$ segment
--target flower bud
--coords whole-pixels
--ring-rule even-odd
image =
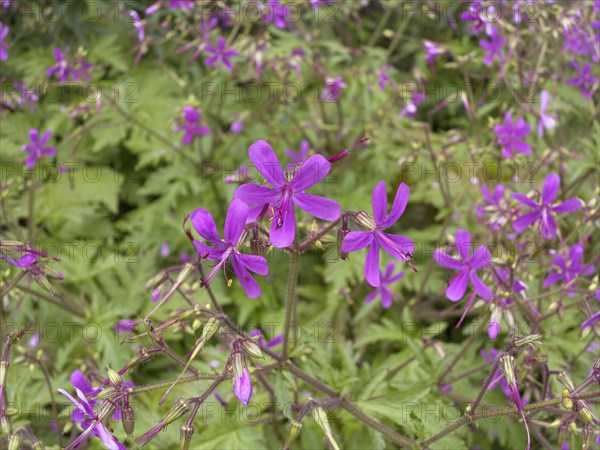
[[[568,389],[564,388],[562,392],[562,399],[561,403],[565,409],[572,410],[573,408],[573,402],[571,398],[569,397],[570,393]]]
[[[339,447],[333,436],[325,410],[321,407],[317,407],[312,410],[312,414],[314,419],[324,432],[326,441],[327,441],[329,446],[335,450],[339,450]]]
[[[338,255],[340,259],[345,260],[347,257],[347,253],[341,250],[342,244],[346,236],[349,232],[349,230],[342,228],[341,227],[338,231],[337,236],[337,243]]]
[[[264,357],[260,348],[257,343],[251,340],[247,339],[246,339],[242,341],[241,345],[244,351],[250,356],[254,358],[260,359],[264,358]]]
[[[102,390],[96,395],[96,399],[100,400],[110,398],[114,396],[115,394],[115,389],[111,387]]]
[[[186,413],[187,413],[190,408],[189,404],[186,400],[182,399],[178,399],[173,406],[167,413],[164,417],[162,421],[163,425],[165,426],[177,420],[181,417]]]
[[[101,401],[100,407],[98,413],[98,421],[105,423],[106,421],[111,419],[114,414],[116,407],[115,403],[109,399]]]
[[[376,224],[373,218],[364,211],[359,211],[356,215],[354,219],[358,226],[365,231],[371,231],[376,228]]]
[[[134,430],[135,424],[135,414],[134,410],[130,405],[126,405],[121,412],[121,419],[123,429],[128,436],[132,435]]]
[[[516,348],[520,348],[527,345],[531,344],[533,345],[540,344],[542,336],[541,334],[531,334],[533,335],[522,336],[516,337],[513,341],[513,343]]]
[[[175,285],[179,286],[183,283],[194,269],[194,265],[190,263],[186,263],[184,267],[179,274],[176,280]]]
[[[261,256],[265,256],[267,248],[266,242],[259,236],[255,236],[251,238],[250,243],[251,254]]]
[[[191,439],[193,435],[195,430],[193,426],[188,426],[184,424],[180,428],[180,442],[181,450],[188,450],[190,445]]]
[[[575,387],[573,382],[566,372],[561,372],[557,375],[557,379],[570,391],[574,391]]]
[[[581,406],[578,410],[579,415],[585,420],[590,423],[593,423],[593,416],[589,409],[585,406]]]
[[[8,445],[8,450],[17,450],[21,449],[22,440],[23,440],[21,435],[17,434],[14,434],[10,437]]]
[[[152,278],[145,284],[145,288],[148,290],[153,290],[157,288],[163,284],[167,279],[167,273],[163,271],[162,271],[156,275]]]
[[[296,439],[300,432],[303,424],[295,420],[292,420],[290,426],[287,438],[284,447],[285,449],[289,449],[294,440]]]
[[[140,364],[143,364],[150,360],[152,356],[151,355],[147,350],[145,347],[141,347],[131,360],[127,363],[127,367],[131,368],[136,366]]]
[[[207,322],[204,327],[202,333],[201,338],[205,344],[216,332],[217,332],[220,326],[220,321],[214,317],[211,317]]]
[[[5,382],[6,374],[7,371],[10,364],[10,362],[8,361],[0,361],[0,386],[3,386]]]
[[[113,386],[120,386],[123,382],[123,380],[119,373],[107,366],[108,377],[110,381]]]
[[[569,422],[565,422],[560,425],[558,432],[558,443],[562,445],[566,440],[569,429]]]
[[[241,375],[234,378],[234,394],[243,405],[247,406],[252,396],[253,390],[251,379],[248,370],[245,368],[243,368]]]

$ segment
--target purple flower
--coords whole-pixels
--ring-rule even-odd
[[[547,114],[546,113],[549,103],[549,95],[547,91],[543,90],[540,95],[540,107],[539,112],[538,131],[538,135],[543,138],[544,132],[544,128],[549,129],[553,129],[556,125],[556,121],[554,117]]]
[[[141,19],[137,11],[136,11],[132,9],[128,11],[128,15],[132,18],[134,28],[136,29],[137,33],[137,38],[139,42],[142,42],[145,38],[145,30],[144,23]]]
[[[502,314],[506,315],[509,324],[514,324],[514,318],[512,317],[511,306],[513,303],[512,294],[516,294],[527,289],[527,285],[517,278],[513,278],[511,287],[508,271],[495,267],[492,271],[493,280],[495,285],[499,287],[499,291],[502,295],[497,300],[496,304],[493,309],[490,323],[487,328],[488,337],[493,340],[497,337],[501,329],[499,321]]]
[[[8,26],[4,26],[2,22],[0,22],[0,60],[4,61],[8,59],[8,42],[3,41],[7,36],[9,31],[9,27]]]
[[[65,83],[70,78],[75,81],[82,79],[86,79],[87,80],[91,78],[88,72],[93,66],[93,64],[89,63],[83,58],[81,57],[73,63],[64,58],[62,51],[58,48],[54,48],[53,52],[56,60],[56,64],[46,70],[46,76],[51,77],[58,74],[59,83]]]
[[[331,221],[335,220],[340,216],[341,206],[336,202],[327,198],[304,193],[305,190],[324,179],[331,170],[331,163],[321,155],[314,155],[302,164],[294,174],[284,173],[277,157],[271,146],[265,140],[259,140],[250,146],[248,151],[249,157],[258,171],[273,188],[252,184],[246,184],[239,186],[234,196],[249,204],[272,205],[273,219],[270,230],[270,241],[277,248],[289,247],[293,243],[296,233],[296,226],[294,205],[314,216],[321,219]]]
[[[170,0],[168,7],[168,8],[172,10],[175,9],[179,9],[190,10],[194,8],[194,1],[192,0]]]
[[[372,203],[373,219],[363,212],[357,215],[355,219],[364,231],[353,231],[347,234],[341,246],[342,252],[352,252],[369,246],[364,267],[365,280],[372,286],[377,288],[380,284],[379,255],[381,247],[390,255],[403,261],[408,261],[412,256],[414,249],[414,243],[409,239],[403,236],[385,233],[382,231],[391,227],[397,222],[404,212],[410,195],[410,189],[404,182],[399,185],[390,213],[386,216],[387,207],[386,184],[382,180],[374,189],[372,195]]]
[[[542,234],[547,240],[555,237],[557,230],[557,226],[552,213],[565,213],[575,211],[582,207],[581,201],[576,198],[570,198],[556,206],[551,206],[557,194],[560,183],[560,177],[555,174],[549,174],[545,179],[541,197],[541,203],[537,203],[527,196],[521,193],[513,193],[511,197],[533,210],[520,216],[513,222],[513,228],[520,233],[539,220],[541,222]]]
[[[483,64],[487,66],[491,65],[493,61],[497,55],[499,62],[503,61],[502,49],[504,45],[505,41],[499,33],[497,27],[490,27],[490,30],[488,30],[488,34],[490,37],[490,41],[482,40],[478,41],[481,48],[488,52],[488,53],[483,60]]]
[[[331,5],[333,2],[333,0],[310,0],[311,5],[314,10],[316,10],[320,8],[321,7],[323,7]]]
[[[218,271],[222,266],[225,273],[225,263],[229,260],[236,276],[249,298],[258,298],[261,294],[260,287],[248,271],[249,270],[263,276],[268,274],[268,268],[265,258],[261,256],[243,254],[239,252],[240,241],[248,216],[248,206],[241,201],[234,199],[230,204],[225,221],[224,234],[224,241],[219,237],[214,220],[206,209],[197,209],[191,213],[191,221],[198,234],[213,245],[208,245],[194,239],[193,243],[201,257],[218,262],[202,284],[208,285]]]
[[[600,321],[600,311],[597,311],[597,312],[591,315],[588,319],[583,322],[580,328],[583,330],[584,329],[590,326],[596,322]],[[600,301],[600,289],[596,289],[596,299],[599,303]],[[598,439],[595,443],[600,444],[600,435]]]
[[[417,106],[424,102],[426,98],[426,94],[423,92],[414,92],[411,96],[411,100],[399,111],[398,116],[403,117],[405,116],[411,119],[415,118],[417,111]]]
[[[510,389],[502,371],[502,369],[498,368],[494,375],[490,384],[486,390],[492,390],[496,388],[500,384],[502,390],[506,396],[511,396],[511,389]],[[485,350],[481,350],[480,353],[484,360],[490,364],[493,364],[499,354],[497,349],[491,348],[488,354]]]
[[[579,244],[574,244],[570,249],[567,261],[562,254],[558,253],[550,264],[556,268],[551,274],[546,277],[543,286],[548,287],[560,281],[562,286],[569,285],[566,289],[567,295],[574,298],[576,286],[571,282],[580,276],[587,276],[592,275],[595,271],[593,264],[583,264],[581,261],[584,251],[583,247]]]
[[[341,76],[334,78],[330,77],[326,78],[326,84],[324,89],[321,94],[321,100],[328,102],[336,102],[339,97],[341,93],[341,89],[345,89],[348,87],[344,80]]]
[[[485,203],[476,206],[475,210],[477,217],[483,217],[490,215],[489,225],[491,229],[496,231],[502,227],[506,221],[504,214],[506,207],[504,199],[505,193],[505,189],[503,185],[497,185],[494,189],[493,195],[486,185],[482,183],[481,190]]]
[[[308,153],[310,149],[310,143],[306,140],[302,140],[300,144],[299,152],[295,152],[290,149],[286,149],[284,152],[292,161],[293,164],[300,164],[304,162],[307,158]]]
[[[236,135],[240,133],[243,130],[244,126],[243,122],[241,121],[235,121],[231,124],[230,129],[231,133]]]
[[[503,146],[503,156],[506,158],[511,158],[515,156],[515,152],[519,152],[528,155],[531,153],[531,148],[525,141],[526,136],[530,131],[530,127],[524,119],[520,118],[515,122],[513,122],[511,112],[506,112],[504,125],[500,124],[494,126],[494,131],[498,138],[498,143]]]
[[[435,60],[439,55],[443,54],[443,50],[437,46],[433,42],[425,40],[423,44],[426,53],[426,57],[425,59],[432,69],[433,71],[433,64]]]
[[[94,397],[102,390],[98,388],[94,390],[89,384],[81,372],[77,370],[71,374],[71,382],[77,394],[78,400],[62,389],[57,390],[69,399],[74,404],[75,408],[71,415],[71,420],[79,424],[85,431],[66,448],[73,449],[77,447],[91,435],[98,437],[106,447],[111,450],[126,450],[126,447],[122,445],[98,419],[97,415],[94,412],[95,401],[87,398],[88,395]]]
[[[21,258],[16,259],[10,256],[0,256],[0,258],[9,264],[21,268],[26,268],[34,264],[37,260],[37,256],[31,253],[27,253],[19,257]]]
[[[23,146],[21,150],[24,152],[28,152],[29,154],[25,161],[25,166],[29,169],[33,168],[37,160],[41,160],[45,156],[49,156],[51,157],[56,155],[56,147],[45,147],[45,145],[52,135],[51,131],[46,131],[40,139],[38,129],[30,129],[29,134],[32,143]]]
[[[263,23],[273,23],[277,28],[284,29],[287,27],[287,18],[289,7],[280,5],[280,0],[268,0],[266,7],[266,12],[263,18]]]
[[[440,250],[436,250],[434,256],[434,261],[444,267],[459,271],[449,282],[446,292],[447,298],[452,301],[458,301],[463,297],[467,289],[470,280],[477,294],[485,300],[490,300],[492,296],[492,292],[488,286],[483,283],[477,274],[477,270],[482,269],[490,263],[491,259],[491,255],[488,249],[484,246],[480,246],[470,255],[471,238],[470,233],[466,230],[457,230],[456,235],[456,247],[463,261],[460,261]]]
[[[234,378],[234,394],[243,405],[247,406],[249,402],[253,392],[251,379],[247,369],[243,367],[242,376]]]
[[[573,24],[571,28],[567,27],[564,27],[563,32],[565,39],[563,49],[571,52],[576,55],[581,55],[590,56],[594,62],[598,62],[600,56],[595,40],[598,37],[589,32],[585,26],[580,26],[577,24]]]
[[[239,53],[233,49],[227,49],[226,44],[226,39],[223,37],[219,37],[217,41],[217,46],[206,45],[204,50],[214,55],[207,57],[204,61],[206,65],[211,66],[220,61],[224,67],[229,71],[233,70],[233,65],[229,58],[236,56]]]
[[[598,79],[592,75],[591,70],[592,68],[590,64],[588,63],[581,65],[575,61],[570,64],[576,71],[578,76],[568,79],[568,84],[572,86],[580,88],[584,98],[589,99],[592,95],[592,89],[594,84],[598,82]]]
[[[380,271],[380,285],[365,297],[365,303],[370,303],[379,296],[381,300],[382,307],[386,309],[391,307],[393,301],[396,297],[395,293],[388,287],[393,283],[395,283],[401,279],[404,275],[403,271],[393,274],[396,267],[395,262],[391,261],[387,264],[386,272]]]
[[[462,21],[473,22],[468,28],[468,32],[473,35],[479,35],[485,28],[489,33],[489,28],[493,25],[489,24],[494,20],[496,13],[494,5],[488,5],[482,0],[475,0],[470,3],[467,11],[461,13],[460,18]],[[490,12],[491,17],[486,16]]]
[[[182,144],[186,145],[190,145],[196,135],[202,136],[210,134],[210,129],[197,124],[201,117],[201,112],[191,106],[187,105],[183,109],[183,124],[178,126],[174,130],[174,132],[184,131],[185,132],[182,138]]]
[[[17,99],[17,103],[22,107],[28,104],[30,113],[33,113],[35,109],[35,105],[39,100],[39,96],[35,90],[30,91],[27,87],[27,81],[22,84],[18,82],[14,82],[13,85],[16,90],[21,94]]]
[[[378,85],[381,91],[384,91],[387,84],[390,80],[389,72],[391,71],[392,67],[391,65],[387,64],[377,71],[377,73]]]
[[[114,328],[114,331],[118,332],[131,330],[135,327],[137,322],[135,320],[131,319],[123,319],[118,321]]]
[[[259,329],[254,329],[248,332],[248,337],[254,337],[258,336],[258,339],[256,341],[260,346],[264,346],[268,348],[273,348],[281,344],[283,340],[283,335],[281,334],[277,335],[272,339],[265,343],[262,331]]]

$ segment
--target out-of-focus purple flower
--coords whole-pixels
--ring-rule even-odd
[[[326,102],[336,102],[339,97],[341,93],[341,89],[346,89],[348,86],[344,81],[343,77],[339,76],[335,78],[327,77],[325,86],[321,94],[321,99]]]
[[[517,294],[527,289],[529,287],[520,280],[513,276],[512,285],[511,285],[508,271],[500,268],[494,267],[492,273],[494,284],[499,287],[499,295],[495,305],[493,308],[490,323],[487,328],[488,337],[492,340],[496,339],[501,329],[500,324],[500,320],[502,315],[506,316],[508,322],[511,327],[514,323],[514,318],[511,311],[511,306],[514,302],[513,298],[513,294]]]
[[[391,71],[392,67],[391,65],[387,64],[377,71],[377,75],[378,85],[381,91],[384,91],[386,86],[390,80],[389,72]]]
[[[190,145],[196,135],[201,136],[210,134],[210,130],[209,128],[198,125],[201,117],[201,112],[191,106],[187,105],[183,107],[183,123],[175,128],[173,132],[178,132],[185,131],[181,142],[185,145]]]
[[[507,205],[504,200],[505,194],[505,189],[503,185],[497,185],[492,194],[486,185],[482,183],[481,187],[481,191],[485,204],[480,204],[476,206],[475,211],[477,216],[482,218],[489,215],[490,217],[488,222],[491,229],[496,231],[502,227],[506,222],[506,215]]]
[[[452,301],[459,301],[464,295],[470,281],[478,295],[485,300],[490,300],[492,296],[492,292],[488,286],[478,277],[477,272],[487,266],[491,260],[491,255],[488,249],[484,246],[478,247],[471,256],[470,249],[472,241],[470,234],[467,230],[457,230],[456,235],[456,241],[455,245],[462,259],[462,262],[440,250],[436,250],[434,256],[435,262],[446,268],[458,271],[458,273],[450,279],[446,292],[446,297]]]
[[[173,10],[180,9],[185,10],[189,10],[193,9],[195,5],[194,0],[169,0],[168,9]],[[166,0],[160,0],[149,6],[145,11],[145,14],[149,16],[152,15],[162,7],[165,5]]]
[[[576,293],[576,286],[572,281],[581,276],[588,276],[594,273],[595,269],[593,264],[583,264],[581,260],[585,249],[579,244],[574,244],[571,248],[567,260],[560,252],[556,255],[551,264],[554,268],[551,274],[547,276],[543,283],[544,287],[548,287],[560,281],[562,286],[569,285],[566,289],[568,297],[574,297]]]
[[[407,117],[411,119],[415,118],[417,111],[417,107],[425,101],[426,97],[425,92],[417,92],[412,93],[411,98],[407,104],[398,112],[398,117]]]
[[[293,243],[296,233],[295,206],[320,219],[332,221],[339,217],[341,210],[340,204],[327,198],[305,193],[305,190],[324,179],[331,170],[331,163],[321,155],[314,155],[304,162],[293,175],[285,174],[275,153],[271,146],[265,140],[259,140],[250,146],[248,151],[250,159],[258,171],[273,187],[271,188],[254,184],[245,184],[238,187],[234,196],[249,204],[258,205],[272,205],[274,217],[270,229],[270,241],[277,248],[289,247]]]
[[[132,18],[134,27],[137,32],[137,38],[139,42],[140,42],[144,41],[145,37],[145,28],[144,23],[141,19],[137,11],[136,11],[132,9],[128,11],[128,15]]]
[[[423,44],[426,54],[425,60],[432,70],[434,69],[434,63],[436,59],[439,55],[443,54],[443,50],[434,43],[430,41],[426,40]]]
[[[114,331],[119,332],[124,331],[128,331],[132,330],[135,326],[136,325],[136,321],[132,319],[123,319],[118,321],[114,328]]]
[[[591,326],[595,323],[599,321],[600,321],[600,311],[597,311],[597,312],[593,314],[587,319],[583,322],[580,328],[583,330],[584,329]],[[596,289],[596,299],[599,303],[600,301],[600,289]],[[596,444],[600,444],[600,437],[599,435],[597,442],[596,440]]]
[[[166,258],[168,257],[170,253],[170,249],[168,243],[166,242],[161,243],[160,252],[161,257]]]
[[[236,135],[240,133],[243,129],[244,127],[244,123],[241,121],[235,121],[231,124],[230,129],[230,131],[231,133]]]
[[[502,153],[505,158],[510,158],[514,157],[516,152],[522,153],[528,156],[531,152],[531,148],[525,141],[526,136],[531,131],[530,127],[524,119],[520,117],[515,123],[513,121],[511,112],[506,112],[504,124],[497,124],[493,129],[498,138],[498,143],[503,146],[503,151]]]
[[[251,379],[248,370],[245,368],[243,368],[242,375],[234,378],[234,394],[243,405],[247,406],[251,398],[253,392]]]
[[[381,271],[380,274],[380,285],[365,297],[365,303],[371,303],[376,298],[380,296],[382,307],[386,309],[390,308],[397,295],[391,290],[390,285],[397,282],[404,276],[403,270],[395,274],[393,273],[397,265],[392,260],[387,264],[385,272]]]
[[[260,346],[264,346],[268,348],[273,348],[278,346],[282,344],[283,339],[283,335],[280,334],[275,336],[274,338],[270,340],[265,343],[262,331],[259,329],[254,329],[248,332],[248,336],[253,338],[258,336],[257,342]]]
[[[4,255],[0,256],[0,258],[9,264],[19,268],[26,268],[34,264],[37,260],[37,256],[31,253],[27,253],[16,259],[8,255],[6,256]]]
[[[364,231],[353,231],[347,234],[341,246],[342,252],[352,252],[369,246],[364,267],[365,280],[372,286],[377,288],[380,284],[379,255],[381,247],[390,255],[407,263],[411,259],[414,249],[414,242],[404,236],[385,233],[382,231],[391,227],[397,222],[404,212],[410,196],[410,188],[403,182],[399,186],[390,212],[387,216],[387,206],[386,183],[382,180],[374,189],[372,195],[372,204],[373,218],[361,211],[354,219]]]
[[[590,56],[593,62],[598,62],[600,52],[597,43],[597,36],[590,32],[585,26],[581,26],[577,24],[574,24],[570,27],[565,26],[563,30],[564,40],[563,49],[577,55]]]
[[[549,129],[553,129],[556,125],[556,121],[554,117],[546,113],[549,103],[549,95],[547,91],[543,90],[540,95],[540,107],[539,112],[538,131],[538,135],[543,138],[544,132],[544,128]]]
[[[280,0],[269,0],[265,6],[265,10],[263,18],[263,23],[273,23],[277,28],[284,29],[287,27],[289,7],[287,6],[281,5]]]
[[[250,178],[248,172],[248,167],[243,166],[235,170],[233,174],[225,176],[224,182],[229,184],[236,183],[243,183],[249,181]]]
[[[39,102],[39,97],[38,93],[34,90],[28,90],[27,86],[27,82],[20,83],[16,82],[12,84],[20,94],[17,98],[17,102],[22,108],[29,104],[29,109],[30,113],[33,113],[35,109],[35,104]]]
[[[513,193],[512,198],[529,207],[532,211],[519,216],[513,223],[513,228],[520,233],[538,221],[541,221],[542,234],[546,239],[550,239],[554,238],[557,232],[557,225],[553,215],[555,213],[565,213],[575,211],[581,208],[582,204],[580,200],[576,198],[571,198],[566,200],[558,205],[554,206],[552,204],[557,194],[560,183],[560,177],[555,174],[550,174],[545,178],[541,198],[541,203],[537,203],[523,193]]]
[[[208,245],[197,240],[192,241],[200,257],[218,262],[203,282],[206,287],[222,266],[225,271],[225,263],[229,260],[232,266],[233,271],[249,298],[258,298],[261,294],[260,286],[250,274],[248,270],[264,276],[268,274],[268,268],[265,258],[261,256],[244,254],[239,252],[239,241],[242,235],[248,216],[248,206],[238,199],[234,199],[230,204],[225,221],[224,234],[224,241],[219,237],[213,218],[206,209],[200,208],[193,211],[190,217],[192,223],[198,234],[213,245]]]
[[[37,160],[41,160],[45,156],[49,156],[51,157],[56,155],[56,147],[47,147],[45,146],[52,134],[51,130],[46,131],[41,138],[40,138],[38,129],[30,129],[29,135],[31,143],[23,146],[21,151],[29,153],[25,161],[25,166],[29,169],[33,168]]]
[[[74,61],[70,61],[64,57],[63,53],[60,48],[54,48],[53,52],[56,62],[56,64],[46,70],[46,76],[50,77],[57,75],[60,83],[65,83],[70,77],[73,81],[77,81],[81,79],[88,80],[92,77],[88,72],[93,66],[93,64],[89,63],[82,57],[80,57]]]
[[[8,46],[9,46],[8,42],[3,41],[7,36],[9,31],[9,27],[4,25],[1,21],[0,23],[0,60],[7,60],[9,55],[8,54]]]
[[[28,345],[30,348],[34,348],[38,347],[40,340],[40,334],[41,333],[37,332],[33,334],[33,335],[29,340]]]
[[[230,59],[238,54],[237,50],[231,49],[226,48],[226,39],[223,37],[219,37],[217,41],[217,46],[206,45],[204,49],[207,53],[212,53],[212,56],[207,57],[204,61],[206,65],[211,66],[219,62],[229,71],[233,70],[233,65]]]
[[[13,0],[0,0],[0,5],[2,5],[2,9],[5,11],[10,8],[13,3]]]
[[[483,50],[487,51],[487,54],[483,60],[483,64],[487,66],[491,65],[495,57],[498,57],[500,64],[503,60],[502,49],[505,42],[502,36],[500,35],[497,27],[491,27],[488,33],[490,41],[483,40],[483,39],[479,41],[479,45]]]
[[[182,252],[179,257],[180,261],[183,263],[191,262],[190,261],[190,257],[188,253],[186,252]]]
[[[468,29],[468,32],[473,35],[479,35],[484,29],[488,32],[497,16],[496,5],[487,3],[483,0],[474,0],[469,5],[468,10],[461,13],[460,18],[463,21],[468,22],[472,22]]]
[[[333,0],[310,0],[311,6],[315,11],[321,7],[329,6],[329,5],[333,4]]]
[[[291,160],[293,164],[301,164],[307,159],[308,153],[310,149],[310,145],[309,141],[305,139],[301,141],[299,151],[295,152],[290,149],[286,149],[284,152]]]
[[[592,95],[594,85],[599,81],[592,73],[592,66],[588,63],[582,64],[581,66],[578,62],[574,61],[571,64],[578,76],[568,79],[568,84],[575,87],[578,87],[581,91],[585,99],[589,99]]]

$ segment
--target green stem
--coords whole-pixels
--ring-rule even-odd
[[[285,302],[285,311],[283,345],[282,360],[287,360],[289,351],[289,335],[296,294],[296,289],[298,280],[299,258],[299,253],[293,250],[290,254],[290,259],[288,275],[286,299]]]

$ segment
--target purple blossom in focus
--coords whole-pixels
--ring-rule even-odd
[[[404,236],[386,233],[382,231],[391,227],[397,222],[404,212],[410,195],[410,189],[405,183],[401,183],[398,188],[389,215],[387,215],[387,206],[386,183],[382,180],[374,189],[372,195],[372,203],[373,219],[364,213],[358,213],[356,220],[364,231],[353,231],[347,234],[341,246],[342,252],[352,252],[369,246],[364,267],[365,280],[372,286],[377,288],[380,284],[379,255],[381,248],[393,257],[406,262],[411,259],[414,248],[414,243]]]
[[[9,31],[9,27],[4,25],[1,21],[0,24],[0,60],[4,61],[8,59],[8,46],[9,46],[8,42],[3,41],[7,36]]]
[[[234,394],[243,405],[247,406],[251,398],[253,392],[251,379],[248,370],[244,367],[241,377],[234,377]]]
[[[380,274],[380,285],[365,297],[365,303],[371,303],[376,298],[380,296],[382,307],[386,309],[390,308],[397,295],[391,290],[390,285],[397,282],[404,276],[403,270],[395,274],[393,273],[397,265],[392,260],[387,264],[385,272],[381,271]]]
[[[40,139],[39,130],[30,128],[29,135],[31,143],[23,146],[21,151],[29,153],[25,161],[25,166],[29,169],[33,168],[37,160],[41,160],[44,156],[48,156],[52,157],[56,155],[56,147],[45,147],[46,144],[52,135],[51,131],[46,131]]]
[[[493,129],[498,139],[498,143],[503,146],[502,156],[506,158],[510,158],[514,157],[516,152],[522,153],[528,156],[531,152],[531,147],[525,141],[526,136],[531,131],[530,127],[524,119],[520,117],[515,123],[513,121],[511,112],[506,112],[504,124],[497,124]]]
[[[446,292],[446,297],[452,301],[459,301],[464,295],[470,281],[478,295],[485,300],[490,300],[492,296],[492,292],[488,286],[478,277],[477,272],[487,266],[491,260],[491,255],[488,249],[484,246],[477,247],[471,256],[470,249],[472,241],[469,231],[459,229],[456,233],[456,241],[455,245],[463,261],[461,261],[440,250],[436,250],[434,256],[435,262],[446,268],[458,271],[458,273],[450,279]]]
[[[207,53],[212,53],[212,56],[206,57],[204,61],[206,65],[211,66],[219,62],[229,71],[233,70],[233,65],[230,59],[238,54],[237,50],[231,49],[226,48],[226,39],[223,37],[219,37],[217,41],[217,46],[206,45],[204,49]]]
[[[210,130],[209,128],[198,125],[201,117],[201,112],[191,106],[187,105],[183,107],[183,123],[175,128],[173,132],[178,132],[185,131],[181,142],[185,145],[190,145],[196,135],[201,136],[210,134]]]
[[[560,252],[556,255],[551,264],[554,268],[550,269],[552,273],[546,277],[542,286],[548,287],[556,283],[560,282],[561,286],[569,285],[566,289],[568,297],[575,297],[577,286],[572,282],[581,276],[588,276],[594,274],[595,269],[593,264],[584,264],[581,262],[584,252],[584,248],[579,244],[574,244],[570,249],[567,260]]]
[[[217,232],[215,223],[210,213],[206,209],[200,208],[193,211],[190,217],[192,224],[197,232],[212,245],[208,245],[197,240],[192,241],[195,247],[201,257],[213,261],[218,261],[203,283],[206,287],[222,267],[225,274],[225,263],[229,260],[236,276],[249,298],[257,298],[262,294],[258,284],[250,274],[248,270],[264,276],[268,274],[268,268],[265,258],[261,256],[244,254],[239,252],[240,241],[248,216],[249,207],[240,200],[234,199],[230,204],[225,221],[224,234],[224,239],[220,238]]]
[[[324,179],[331,170],[331,163],[321,155],[313,155],[304,162],[293,175],[284,173],[277,157],[271,146],[265,140],[259,140],[250,146],[248,151],[249,157],[260,174],[271,184],[272,188],[253,184],[243,184],[235,191],[235,196],[248,204],[261,205],[271,205],[274,215],[270,230],[270,241],[277,248],[289,247],[293,242],[296,234],[295,206],[320,219],[332,221],[339,217],[342,207],[336,202],[327,198],[304,193],[305,190]]]
[[[552,203],[556,197],[560,183],[560,177],[555,174],[548,174],[544,182],[541,198],[541,203],[537,203],[523,193],[513,193],[512,198],[518,201],[532,210],[520,216],[513,222],[513,227],[519,234],[539,220],[541,223],[542,235],[547,239],[552,239],[557,234],[557,225],[554,218],[554,213],[565,213],[575,211],[582,207],[581,201],[576,198],[571,198],[555,206]]]
[[[490,27],[487,34],[490,36],[490,41],[483,40],[483,39],[479,41],[479,45],[483,50],[487,51],[487,54],[483,60],[483,64],[487,66],[491,65],[496,57],[497,57],[500,64],[503,60],[502,49],[505,42],[501,35],[500,35],[497,27]]]

